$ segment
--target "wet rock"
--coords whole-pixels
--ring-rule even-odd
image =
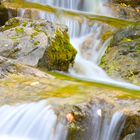
[[[135,133],[130,134],[126,136],[123,140],[139,140],[140,138],[140,128],[136,130]]]
[[[110,2],[107,6],[111,9],[113,14],[115,17],[127,19],[132,20],[139,20],[140,16],[139,8],[136,8],[122,4],[111,3]]]
[[[44,73],[34,68],[27,66],[21,64],[14,60],[5,58],[5,57],[0,56],[0,79],[7,77],[11,74],[13,75],[14,74],[19,75],[17,74],[22,74],[26,76],[30,75],[35,76],[42,78],[52,78],[54,77],[46,73]]]
[[[135,140],[134,136],[135,138],[135,134],[130,134],[126,136],[123,140]]]
[[[4,57],[15,59],[24,64],[26,64],[32,66],[38,66],[47,68],[49,70],[54,70],[67,71],[69,67],[69,65],[73,63],[76,54],[76,50],[74,49],[70,43],[69,37],[67,33],[67,28],[64,26],[56,24],[43,20],[33,20],[21,18],[13,18],[6,22],[5,26],[1,27],[0,30],[0,55]]]
[[[140,1],[138,0],[111,0],[114,2],[120,3],[124,3],[135,7],[136,6],[140,5]]]
[[[114,36],[112,41],[105,54],[103,58],[102,59],[101,66],[111,77],[123,80],[125,80],[134,84],[140,85],[140,46],[140,24],[138,23],[135,24],[130,26],[122,30],[117,32]]]
[[[126,114],[126,119],[124,127],[122,134],[122,137],[127,136],[126,139],[127,140],[127,139],[130,140],[128,139],[132,140],[130,139],[134,140],[132,139],[136,140],[140,139],[139,131],[140,125],[140,114],[138,112],[135,114],[131,112],[128,113],[130,114]],[[132,135],[129,135],[130,134]]]

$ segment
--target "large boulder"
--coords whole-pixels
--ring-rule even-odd
[[[76,50],[74,49],[70,43],[70,41],[69,37],[67,33],[67,27],[49,22],[44,20],[33,20],[21,18],[13,18],[6,22],[6,24],[0,28],[0,55],[7,58],[15,59],[24,64],[26,64],[32,66],[39,66],[47,68],[49,70],[54,70],[67,71],[71,63],[72,65],[76,54]]]
[[[25,76],[31,76],[29,75],[36,76],[42,78],[46,78],[50,79],[54,77],[46,73],[44,73],[35,68],[30,67],[25,65],[23,65],[12,59],[8,59],[4,57],[0,56],[0,79],[6,78],[7,77],[11,74],[14,75],[14,74],[18,75],[19,74],[23,74]]]
[[[125,80],[134,84],[140,85],[140,24],[138,23],[135,24],[130,26],[122,30],[117,32],[114,36],[111,43],[102,59],[100,66],[101,64],[101,66],[111,77],[123,80]]]

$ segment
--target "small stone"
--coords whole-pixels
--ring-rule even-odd
[[[68,113],[66,116],[68,122],[70,123],[74,122],[75,118],[74,120],[74,115],[72,113]]]

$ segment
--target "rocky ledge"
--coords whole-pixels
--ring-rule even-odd
[[[101,66],[111,77],[123,80],[125,80],[134,84],[140,85],[140,25],[138,21],[137,23],[117,32],[114,36],[111,43],[102,59]]]
[[[55,24],[48,21],[42,20],[33,20],[22,18],[13,18],[6,22],[4,26],[0,27],[0,55],[4,57],[14,59],[21,63],[32,66],[37,67],[44,67],[48,69],[49,70],[54,70],[67,71],[69,67],[69,65],[73,65],[74,59],[76,55],[76,50],[71,46],[70,41],[67,31],[68,30],[66,26]]]

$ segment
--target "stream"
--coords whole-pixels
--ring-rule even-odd
[[[82,17],[82,23],[77,20],[69,17],[64,17],[63,13],[59,12],[55,14],[50,13],[41,11],[39,11],[39,15],[40,19],[45,19],[52,22],[67,25],[71,39],[72,44],[76,49],[78,53],[76,57],[74,66],[73,67],[69,69],[69,71],[68,75],[85,80],[90,81],[94,81],[99,83],[103,83],[120,87],[137,90],[140,90],[140,87],[131,84],[121,80],[122,79],[114,79],[110,78],[102,68],[100,68],[99,64],[101,59],[105,52],[110,42],[111,38],[111,37],[103,42],[102,39],[103,30],[104,30],[109,27],[105,27],[101,24],[95,21],[90,25],[89,23],[90,21]],[[102,15],[110,17],[113,17],[113,13],[109,8],[105,6],[107,2],[106,0],[98,0],[94,1],[88,0],[77,0],[76,3],[72,0],[66,0],[68,1],[62,0],[55,1],[49,0],[45,1],[41,0],[40,1],[33,0],[28,2],[36,2],[45,5],[47,5],[59,8],[64,8],[64,10],[68,9],[75,12],[81,11],[85,11],[86,13],[90,15],[92,13],[96,15]],[[83,46],[84,42],[89,40],[90,36],[92,36],[92,40],[86,50],[83,49]],[[24,17],[25,15],[25,9],[23,9],[19,11],[19,16]],[[109,30],[113,30],[113,28]]]
[[[115,79],[110,78],[103,69],[100,68],[99,64],[110,42],[111,37],[104,41],[101,40],[102,34],[106,27],[101,24],[97,22],[93,22],[90,26],[87,19],[83,18],[81,22],[72,18],[60,16],[53,14],[40,11],[39,16],[41,19],[45,19],[55,23],[59,23],[67,25],[69,30],[69,33],[72,45],[74,46],[78,53],[75,60],[74,66],[69,68],[68,75],[74,77],[88,81],[93,81],[99,83],[103,83],[120,87],[131,89],[140,90],[140,87],[126,82],[121,80]],[[49,104],[47,104],[47,101],[41,101],[37,103],[19,104],[12,106],[7,105],[0,107],[0,114],[1,112],[0,121],[1,119],[0,128],[0,140],[68,140],[67,133],[68,135],[68,128],[65,128],[67,124],[64,119],[64,123],[58,123],[57,117],[55,113]],[[100,108],[93,106],[92,110],[92,114],[93,118],[91,121],[91,128],[92,132],[91,136],[92,140],[120,140],[120,136],[125,122],[125,118],[123,113],[118,112],[114,113],[111,118],[107,118]],[[106,5],[107,0],[27,0],[30,2],[40,3],[40,4],[53,6],[54,7],[68,9],[71,11],[83,11],[90,14],[94,13],[94,14],[106,16],[113,17],[113,13]],[[90,41],[90,46],[85,49],[82,44],[88,44],[88,40],[92,37],[92,41]],[[19,12],[19,16],[24,17],[25,9],[23,9]],[[110,30],[114,30],[113,26]]]

